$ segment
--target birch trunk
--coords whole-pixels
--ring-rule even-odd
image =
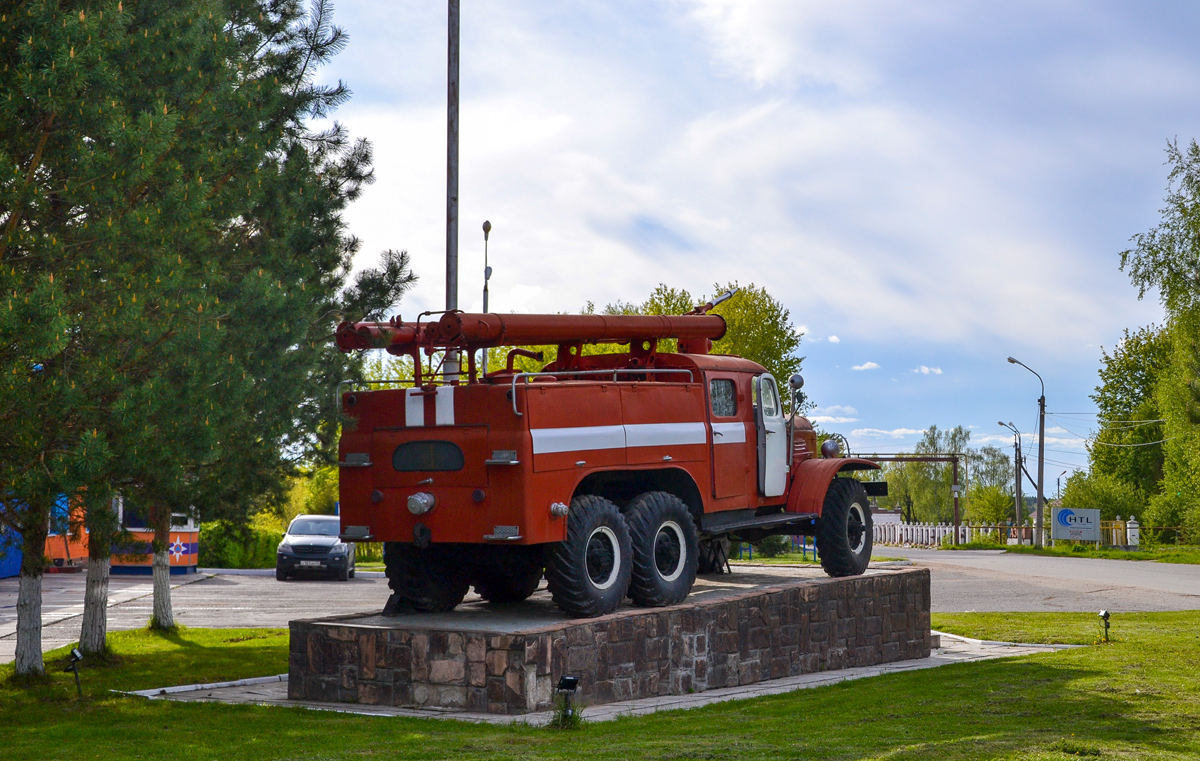
[[[107,650],[107,613],[111,560],[109,556],[98,558],[89,554],[83,616],[79,644],[82,653],[93,655],[104,654]]]
[[[171,629],[175,627],[170,589],[170,578],[169,555],[167,549],[154,552],[153,567],[153,627],[160,629]]]
[[[170,509],[158,508],[151,513],[155,534],[153,544],[153,607],[152,628],[168,630],[175,628],[170,592],[170,571],[168,550],[171,518]]]
[[[45,546],[48,529],[48,511],[45,519],[29,521],[34,525],[25,527],[22,544],[23,556],[18,585],[17,614],[17,632],[15,656],[15,673],[19,675],[40,675],[44,673],[44,664],[42,656],[42,585],[45,563]]]

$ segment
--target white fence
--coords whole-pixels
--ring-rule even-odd
[[[954,543],[954,525],[945,523],[878,523],[873,525],[873,543],[884,545],[937,547],[946,544]],[[1028,527],[988,526],[974,526],[963,524],[959,526],[958,544],[984,540],[988,536],[991,540],[1006,543],[1011,540],[1029,543],[1032,538],[1032,529]]]
[[[954,529],[953,524],[939,523],[874,523],[873,528],[873,544],[924,547],[934,547],[953,543]],[[1002,544],[1032,544],[1033,528],[1029,526],[1015,527],[1005,525],[993,526],[977,526],[962,524],[959,528],[959,543],[969,543],[975,541],[990,541]],[[1140,544],[1140,526],[1136,520],[1121,521],[1118,516],[1118,521],[1101,521],[1099,545],[1136,546]],[[1047,543],[1051,542],[1049,526],[1045,529]]]

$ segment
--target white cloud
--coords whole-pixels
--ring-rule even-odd
[[[924,434],[924,429],[895,428],[897,429],[887,430],[868,428],[862,429],[854,429],[851,433],[852,436],[869,438],[891,438],[896,439]]]
[[[827,416],[821,415],[809,415],[808,418],[811,422],[818,424],[842,424],[858,422],[858,418],[852,417]]]
[[[854,407],[842,405],[830,405],[828,406],[815,408],[808,417],[813,423],[831,425],[858,422],[857,411]]]
[[[871,370],[880,369],[880,365],[874,362],[868,361],[866,363],[852,367],[852,370],[859,371]]]
[[[807,325],[800,325],[794,327],[793,332],[796,336],[800,336],[802,337],[806,335],[810,332]]]
[[[928,375],[932,374],[937,375],[941,375],[943,371],[938,367],[930,367],[923,365],[921,365],[911,371],[911,372],[919,374]]]
[[[839,337],[835,335],[830,335],[827,340],[831,343],[835,344],[840,343],[840,339]]]
[[[837,415],[858,415],[857,409],[851,406],[839,405],[830,405],[828,406],[820,406],[813,410],[818,414]]]

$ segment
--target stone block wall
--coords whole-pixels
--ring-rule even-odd
[[[836,579],[811,580],[657,609],[629,609],[595,619],[569,620],[546,626],[508,633],[422,629],[407,625],[403,617],[388,620],[345,617],[291,622],[289,695],[292,699],[437,708],[515,714],[549,709],[558,678],[565,674],[580,676],[579,695],[585,705],[735,686],[817,671],[870,665],[929,656],[930,575],[926,568]]]

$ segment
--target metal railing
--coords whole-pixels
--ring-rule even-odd
[[[689,382],[695,382],[695,370],[688,368],[654,369],[641,368],[616,368],[612,369],[561,371],[548,372],[518,373],[513,376],[511,383],[511,398],[514,414],[523,417],[523,413],[518,410],[516,389],[518,380],[524,381],[524,385],[528,386],[529,378],[546,377],[560,378],[564,377],[595,376],[599,378],[610,377],[613,382],[620,382],[619,375],[681,374],[686,372],[689,376]]]

